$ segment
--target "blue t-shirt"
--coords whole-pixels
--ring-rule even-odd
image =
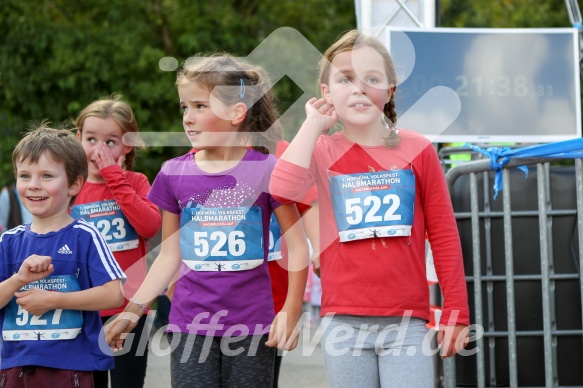
[[[148,199],[167,211],[190,218],[195,225],[183,226],[181,232],[182,253],[184,261],[173,297],[169,331],[177,331],[218,336],[233,335],[264,334],[275,317],[267,261],[269,238],[269,222],[272,211],[280,205],[268,192],[269,182],[276,160],[272,155],[265,155],[249,149],[242,160],[234,167],[220,173],[212,174],[205,172],[197,166],[192,153],[167,161],[157,176],[148,195]],[[246,259],[258,259],[261,263],[247,266]],[[245,226],[237,221],[244,219]]]
[[[13,299],[9,304],[0,310],[0,325],[4,340],[0,365],[1,369],[30,365],[61,369],[89,371],[94,370],[106,370],[114,367],[113,358],[102,337],[101,341],[105,354],[98,345],[102,327],[98,311],[90,311],[52,310],[38,317],[32,315],[16,306]],[[116,279],[126,279],[98,229],[83,220],[76,220],[59,231],[40,234],[30,231],[30,224],[22,225],[7,232],[0,237],[0,281],[4,281],[18,271],[23,261],[32,254],[52,257],[54,272],[32,286],[56,292],[70,292],[100,286]],[[22,288],[27,289],[30,285]]]

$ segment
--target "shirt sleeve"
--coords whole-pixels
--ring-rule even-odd
[[[465,277],[460,239],[449,193],[442,168],[434,148],[430,146],[423,151],[423,173],[422,199],[425,218],[426,228],[434,259],[435,267],[443,297],[442,315],[440,321],[444,324],[469,324],[469,313],[467,289]]]
[[[79,219],[75,227],[81,230],[81,246],[85,246],[85,253],[87,260],[92,287],[99,286],[118,279],[125,283],[127,277],[120,267],[104,239],[98,229],[91,224]]]
[[[279,158],[272,174],[270,184],[270,193],[278,200],[283,203],[303,202],[309,191],[315,185],[315,179],[308,169],[302,167]]]
[[[1,235],[0,236],[0,282],[1,282],[7,279],[6,272],[6,268],[5,261],[6,263],[5,248],[5,244]]]
[[[114,199],[121,208],[123,213],[139,235],[145,238],[150,238],[156,235],[161,225],[161,215],[157,206],[147,199],[147,195],[150,189],[150,185],[145,175],[137,173],[133,174],[130,181],[119,165],[112,165],[101,170],[102,175],[113,195]]]
[[[172,189],[169,183],[169,177],[165,171],[165,167],[171,162],[167,162],[162,169],[157,175],[147,196],[147,198],[162,209],[175,214],[180,214],[180,209],[177,202],[172,193]]]

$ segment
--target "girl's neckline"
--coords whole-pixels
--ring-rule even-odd
[[[188,153],[191,155],[191,159],[197,171],[205,175],[218,176],[226,175],[237,169],[248,157],[253,150],[245,147],[245,152],[240,160],[236,162],[233,166],[221,171],[216,171],[212,172],[202,169],[198,164],[195,157],[196,152]]]
[[[387,147],[383,144],[375,145],[366,145],[355,142],[349,139],[345,136],[344,131],[341,131],[337,132],[342,140],[350,144],[351,145],[356,145],[362,148],[385,148]]]

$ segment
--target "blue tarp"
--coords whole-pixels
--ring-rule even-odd
[[[583,158],[583,138],[570,140],[512,149],[508,147],[489,147],[485,149],[480,147],[465,143],[464,147],[469,148],[490,158],[490,169],[496,172],[494,184],[494,199],[496,199],[499,191],[503,189],[502,178],[502,168],[514,158],[555,158],[568,159]],[[528,169],[524,166],[519,166],[518,168],[528,175]]]

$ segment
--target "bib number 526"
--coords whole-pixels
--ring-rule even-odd
[[[202,231],[196,231],[194,234],[194,250],[195,254],[201,257],[205,257],[209,255],[215,257],[225,257],[229,255],[237,257],[243,255],[246,249],[245,236],[244,232],[240,231],[233,231],[227,234],[225,231],[214,231],[210,233]]]

